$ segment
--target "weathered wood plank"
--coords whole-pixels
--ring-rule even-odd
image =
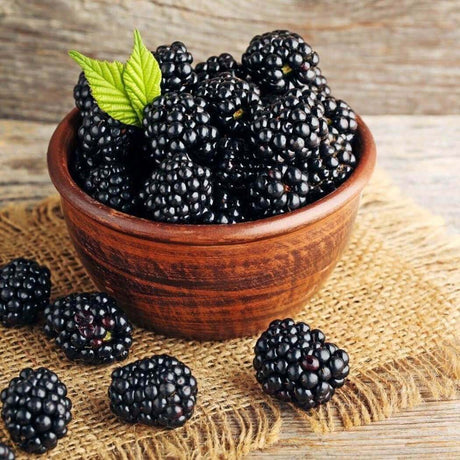
[[[439,457],[444,459],[451,458],[460,458],[460,401],[427,402],[410,410],[399,413],[388,419],[349,431],[344,431],[323,435],[318,435],[305,432],[308,428],[287,408],[283,410],[283,425],[279,442],[270,448],[252,453],[249,459],[290,459],[294,460],[308,458],[315,459],[338,458],[342,459],[367,458],[377,459],[384,458],[410,458],[414,459]]]
[[[134,2],[97,0],[90,2],[83,0],[1,0],[0,5],[0,72],[2,79],[0,90],[0,117],[17,118],[56,122],[72,105],[71,91],[79,70],[65,54],[68,49],[75,48],[99,58],[125,58],[131,47],[131,31],[135,26],[141,30],[148,45],[153,48],[160,44],[178,39],[186,42],[198,61],[212,54],[228,51],[239,57],[254,34],[277,28],[288,28],[302,34],[322,55],[321,67],[329,79],[335,93],[349,101],[359,113],[371,114],[424,113],[440,114],[459,113],[460,47],[460,2],[453,0],[352,1],[274,0],[267,2],[240,0],[227,1],[141,0]]]
[[[47,124],[9,121],[0,121],[0,206],[14,201],[33,200],[39,200],[54,192],[54,188],[49,179],[46,164],[46,151],[48,142],[55,125]]]

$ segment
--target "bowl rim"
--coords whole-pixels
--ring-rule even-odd
[[[358,149],[358,165],[347,180],[333,192],[314,202],[297,210],[284,214],[253,221],[231,224],[177,224],[157,222],[123,213],[98,202],[85,193],[75,182],[71,176],[68,166],[68,155],[75,141],[76,127],[79,117],[79,110],[75,108],[63,118],[56,128],[50,140],[47,155],[48,169],[51,180],[64,201],[91,218],[96,222],[120,232],[149,240],[190,245],[203,245],[234,244],[264,239],[292,232],[321,220],[333,213],[360,194],[372,175],[376,159],[376,148],[371,132],[360,116],[357,116],[358,126],[356,145]]]

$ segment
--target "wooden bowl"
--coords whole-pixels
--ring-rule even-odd
[[[360,162],[348,180],[333,193],[310,205],[294,212],[257,221],[230,225],[184,225],[153,222],[116,211],[92,199],[78,187],[69,173],[68,158],[75,144],[79,115],[76,109],[66,116],[55,130],[48,148],[48,165],[50,176],[61,197],[62,207],[70,237],[83,264],[97,286],[114,297],[135,323],[164,334],[199,339],[223,339],[254,334],[266,328],[272,320],[294,315],[322,285],[336,264],[349,238],[359,205],[361,192],[369,180],[375,164],[376,150],[371,133],[360,118],[355,150]]]

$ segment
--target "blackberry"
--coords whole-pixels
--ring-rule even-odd
[[[315,201],[338,188],[350,175],[356,166],[357,160],[353,152],[352,146],[345,136],[340,134],[330,141],[323,141],[318,152],[318,156],[310,158],[299,167],[308,173],[308,181],[310,190],[309,195],[309,202]]]
[[[104,112],[95,104],[84,117],[78,131],[79,145],[82,151],[88,152],[96,156],[101,150],[106,149],[119,147],[127,149],[135,132],[135,128],[124,124],[119,121],[114,119]]]
[[[325,116],[330,126],[338,131],[338,133],[346,136],[347,140],[351,141],[356,133],[358,126],[356,114],[346,102],[342,100],[337,100],[332,97],[325,97],[322,101],[325,111]]]
[[[45,309],[45,319],[44,332],[50,338],[55,339],[56,344],[62,348],[68,358],[72,360],[78,360],[88,364],[105,364],[125,359],[128,355],[132,342],[132,327],[125,315],[112,298],[103,293],[77,293],[58,299]]]
[[[71,401],[66,397],[67,389],[54,372],[42,367],[35,370],[28,368],[21,371],[18,378],[11,379],[8,387],[1,392],[0,398],[3,403],[2,417],[13,441],[18,444],[20,448],[30,453],[41,454],[56,447],[58,440],[67,434],[67,426],[71,419]]]
[[[132,178],[127,167],[120,163],[105,163],[92,169],[87,172],[82,174],[81,186],[86,193],[98,201],[114,209],[127,213],[131,213],[135,210],[136,204],[136,196]]]
[[[213,78],[224,72],[229,72],[232,76],[241,77],[241,72],[242,70],[240,66],[230,53],[223,53],[218,56],[211,56],[204,62],[196,63],[195,70],[198,76],[198,80],[199,82]]]
[[[72,176],[76,182],[80,184],[84,182],[89,175],[89,171],[104,164],[113,163],[128,163],[128,150],[123,146],[117,145],[115,146],[108,146],[103,148],[96,152],[89,152],[77,147],[74,152],[69,165]]]
[[[211,210],[213,186],[211,179],[211,170],[195,163],[185,154],[178,154],[169,159],[164,160],[145,183],[140,195],[140,201],[145,213],[145,216],[156,221],[176,223],[199,223],[204,215]]]
[[[131,423],[139,423],[175,428],[184,425],[193,414],[197,395],[197,383],[191,372],[190,368],[175,358],[164,354],[140,360],[114,370],[112,374],[112,381],[108,392],[111,410],[124,421]]]
[[[211,116],[207,111],[204,99],[185,93],[170,92],[159,97],[146,107],[144,111],[143,127],[146,140],[146,153],[149,160],[157,166],[164,160],[178,154],[188,154],[193,160],[205,165],[212,163],[215,152],[216,143],[219,137],[217,128],[211,124]]]
[[[81,72],[78,79],[77,83],[74,87],[73,93],[76,107],[78,108],[83,116],[87,115],[97,104],[91,93],[91,90],[88,81],[85,76],[84,72]]]
[[[260,98],[260,93],[257,87],[253,84],[233,76],[229,73],[225,73],[209,80],[203,81],[198,87],[195,92],[198,97],[202,97],[207,103],[210,111],[219,127],[223,132],[235,134],[242,133],[246,131],[248,124],[254,117],[261,107]]]
[[[197,81],[197,73],[192,69],[193,56],[188,51],[183,42],[176,41],[170,45],[159,46],[153,54],[159,64],[162,73],[161,92],[162,94],[170,92],[182,92],[187,90],[191,90]]]
[[[292,166],[283,166],[281,167],[266,167],[259,172],[249,187],[249,204],[253,216],[258,217],[270,216],[287,212],[297,209],[303,206],[307,203],[307,196],[309,191],[307,175],[297,168]]]
[[[15,460],[15,456],[12,450],[6,445],[2,443],[0,443],[0,460]]]
[[[303,39],[300,35],[284,30],[274,30],[254,37],[242,57],[242,64],[255,83],[259,85],[266,93],[282,93],[293,87],[299,87],[313,83],[316,78],[315,68],[319,62],[319,56]]]
[[[11,327],[34,323],[37,319],[38,313],[48,304],[50,295],[51,283],[50,279],[51,275],[49,269],[44,266],[40,266],[36,261],[22,258],[18,258],[11,261],[0,269],[0,322],[7,327]]]
[[[231,193],[221,188],[214,191],[212,210],[206,213],[203,217],[203,222],[209,224],[232,224],[245,221],[243,201],[239,195]]]
[[[310,98],[289,94],[285,97],[280,99],[265,109],[250,125],[250,140],[255,149],[255,155],[259,157],[261,161],[271,164],[292,164],[307,159],[318,149],[321,142],[328,134],[327,122],[323,116],[324,112],[320,103],[316,103]]]
[[[214,167],[216,182],[226,190],[235,191],[245,190],[248,184],[254,175],[258,167],[258,163],[253,157],[250,152],[248,144],[242,139],[236,138],[226,137],[220,139],[217,144],[217,155],[214,163]]]
[[[291,402],[303,409],[307,410],[329,401],[334,394],[336,389],[344,385],[345,379],[349,373],[349,358],[347,353],[332,343],[325,342],[325,335],[319,330],[310,330],[309,326],[302,322],[295,323],[292,319],[274,320],[268,328],[260,337],[255,346],[255,356],[253,364],[256,371],[256,378],[262,386],[263,391],[281,400]]]

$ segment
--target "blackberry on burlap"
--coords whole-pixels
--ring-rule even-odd
[[[45,319],[44,332],[49,338],[54,339],[56,344],[63,350],[68,358],[72,360],[78,360],[88,364],[105,364],[125,359],[128,355],[132,342],[132,327],[124,313],[113,299],[104,293],[76,293],[68,296],[59,298],[45,309]]]
[[[57,375],[48,369],[42,367],[35,370],[28,368],[21,371],[18,377],[11,380],[8,386],[1,392],[0,397],[3,404],[1,415],[7,429],[13,441],[22,449],[30,453],[41,454],[56,447],[58,440],[67,434],[67,426],[71,419],[71,402],[67,396],[67,388],[59,379]]]
[[[181,427],[193,415],[197,394],[197,381],[193,376],[189,367],[173,357],[163,354],[140,360],[114,370],[112,374],[112,381],[108,392],[111,410],[124,421],[131,423],[141,423],[149,425],[157,425],[172,428]]]
[[[19,326],[36,322],[38,315],[45,307],[49,301],[51,286],[51,276],[50,271],[47,267],[39,265],[36,261],[23,258],[19,258],[11,261],[0,269],[0,323],[7,327]]]
[[[273,321],[268,328],[260,337],[255,346],[254,366],[257,380],[262,386],[263,391],[281,400],[291,402],[302,409],[307,410],[329,401],[334,394],[336,389],[344,385],[345,380],[349,373],[349,358],[347,353],[332,343],[325,342],[325,335],[318,329],[311,330],[309,326],[301,321],[297,323],[289,319]]]

